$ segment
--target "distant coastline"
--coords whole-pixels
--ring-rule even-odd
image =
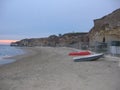
[[[23,39],[19,41],[11,43],[11,46],[26,46],[30,47],[37,46],[46,46],[57,47],[62,46],[78,48],[82,48],[84,49],[88,47],[96,47],[97,44],[108,44],[113,41],[120,41],[120,22],[119,24],[120,20],[120,8],[107,15],[102,17],[103,18],[97,19],[94,20],[94,25],[92,29],[88,32],[78,32],[68,33],[61,35],[62,34],[56,35],[51,35],[47,37],[43,38],[39,38],[39,37],[37,38]]]

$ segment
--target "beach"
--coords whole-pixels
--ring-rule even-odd
[[[0,67],[0,90],[120,90],[120,69],[119,60],[120,58],[111,56],[105,56],[105,57],[95,61],[79,62],[74,62],[71,56],[67,54],[72,51],[76,51],[76,49],[64,47],[25,47],[21,48],[27,52],[27,53],[23,55],[18,55],[14,57],[12,57],[12,59],[16,59],[16,61],[12,63],[1,66]]]

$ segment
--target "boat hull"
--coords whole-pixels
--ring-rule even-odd
[[[77,57],[75,57],[72,59],[76,62],[85,61],[92,61],[96,60],[100,58],[104,55],[102,52],[101,54],[97,54],[84,56],[79,57],[81,56]]]

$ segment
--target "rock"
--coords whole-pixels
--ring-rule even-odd
[[[93,46],[94,46],[96,42],[103,42],[108,43],[112,41],[119,41],[120,39],[120,9],[117,9],[117,10],[108,15],[105,16],[99,19],[94,20],[94,27],[90,30],[89,35],[90,45]]]
[[[89,41],[88,37],[88,33],[65,33],[67,34],[56,36],[57,35],[52,35],[48,37],[44,38],[39,38],[25,39],[19,41],[14,43],[11,43],[11,46],[25,46],[29,47],[34,46],[53,46],[51,47],[60,46],[69,46],[80,43],[83,44],[83,43],[88,44],[88,39]]]
[[[95,46],[96,44],[96,42],[108,43],[112,41],[120,41],[120,9],[118,9],[116,10],[110,14],[103,17],[99,19],[94,20],[94,27],[88,32],[90,33],[68,33],[61,35],[63,34],[59,34],[59,36],[53,35],[50,36],[45,38],[39,38],[25,39],[18,41],[14,43],[11,43],[11,46],[54,46],[52,47],[59,46],[65,46],[76,47],[74,48],[79,47],[85,47],[89,45],[91,46]]]

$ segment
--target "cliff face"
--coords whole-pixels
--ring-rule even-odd
[[[22,40],[14,43],[11,43],[11,46],[69,46],[74,44],[82,42],[80,43],[84,44],[82,43],[87,43],[87,45],[89,41],[87,40],[89,40],[88,37],[88,33],[67,33],[67,34],[56,36],[57,35],[52,35],[48,37],[44,38],[39,38],[25,39]]]
[[[95,45],[95,42],[106,42],[106,43],[114,40],[115,42],[115,40],[119,41],[120,39],[120,9],[117,9],[117,10],[108,15],[105,16],[99,19],[94,20],[94,27],[90,30],[89,35],[90,45]]]
[[[77,44],[80,46],[83,45],[88,45],[88,41],[90,46],[95,46],[96,42],[103,42],[107,43],[113,41],[120,41],[120,9],[117,9],[117,10],[108,15],[105,16],[99,19],[94,20],[94,26],[90,31],[89,33],[68,33],[63,35],[55,36],[57,35],[52,35],[46,38],[38,38],[28,39],[24,39],[20,41],[13,43],[10,44],[13,46],[69,46]]]

